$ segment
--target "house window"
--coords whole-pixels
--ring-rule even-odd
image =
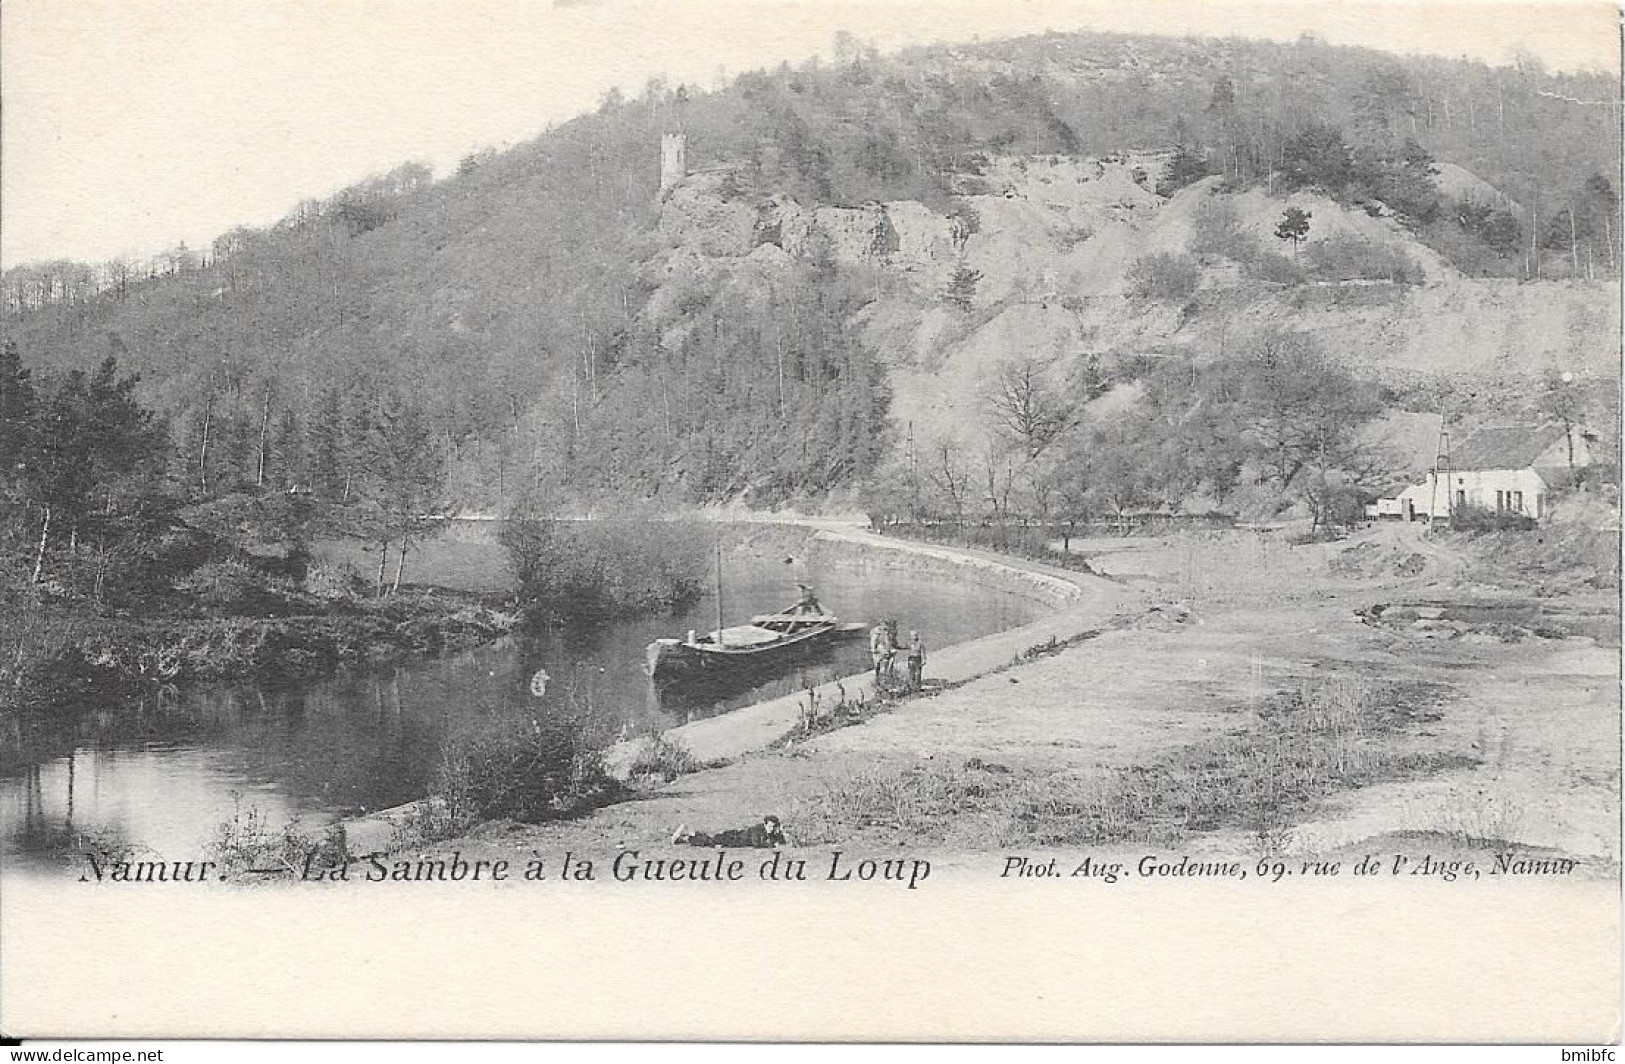
[[[1496,503],[1496,512],[1503,512],[1507,509],[1505,494],[1502,490],[1495,491]]]
[[[1466,491],[1459,489],[1456,493],[1456,507],[1463,510],[1467,505]]]
[[[1524,506],[1523,491],[1515,491],[1511,492],[1512,498],[1512,509],[1520,514],[1524,512]]]

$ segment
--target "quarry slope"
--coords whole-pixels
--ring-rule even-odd
[[[1135,356],[1216,357],[1263,330],[1286,326],[1313,334],[1332,355],[1388,383],[1444,374],[1533,375],[1550,368],[1611,373],[1619,358],[1620,313],[1616,285],[1605,281],[1525,281],[1466,277],[1383,210],[1352,210],[1312,191],[1274,197],[1261,188],[1226,194],[1211,177],[1163,198],[1153,191],[1162,156],[1132,153],[1100,159],[1051,157],[994,159],[974,194],[959,195],[951,215],[908,201],[810,209],[780,197],[761,204],[729,197],[725,174],[694,174],[665,199],[660,231],[675,246],[656,260],[668,273],[720,271],[744,291],[782,268],[787,258],[827,250],[839,263],[871,270],[879,295],[852,322],[892,368],[894,419],[924,435],[975,437],[988,375],[1003,361],[1033,355],[1054,359],[1059,372],[1086,358],[1110,360]],[[1200,255],[1201,283],[1189,301],[1159,302],[1134,298],[1130,279],[1135,260],[1156,253],[1188,255],[1198,218],[1210,205],[1223,205],[1246,238],[1265,251],[1307,259],[1321,241],[1351,240],[1401,253],[1413,266],[1417,283],[1309,281],[1293,285],[1263,282],[1223,255]],[[1275,237],[1275,228],[1288,206],[1311,214],[1311,232],[1298,250]],[[1439,175],[1440,187],[1488,189],[1470,173],[1453,166]],[[645,314],[673,320],[679,300],[656,293]],[[974,280],[950,298],[950,287],[961,272]]]

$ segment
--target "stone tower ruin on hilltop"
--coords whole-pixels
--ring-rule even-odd
[[[660,193],[664,194],[681,182],[687,176],[686,165],[686,136],[681,133],[668,133],[661,136]]]

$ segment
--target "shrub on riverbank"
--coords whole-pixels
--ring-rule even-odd
[[[304,598],[297,583],[287,578],[261,571],[241,560],[230,559],[205,564],[190,572],[175,588],[193,597],[203,607],[225,614],[252,616],[284,615],[296,611]]]
[[[285,874],[298,875],[312,855],[319,867],[332,867],[345,859],[342,830],[334,826],[315,833],[304,831],[297,823],[275,824],[256,806],[243,807],[240,795],[237,799],[232,817],[219,823],[207,847],[210,858],[218,863],[225,875],[242,876],[253,870],[275,869]]]
[[[602,754],[608,740],[592,717],[557,710],[539,714],[508,707],[485,714],[458,717],[446,738],[431,789],[431,798],[443,802],[450,824],[460,831],[483,820],[506,818],[531,822],[574,815],[610,801],[620,793],[620,785],[607,773]]]
[[[709,570],[708,541],[698,527],[677,522],[614,520],[592,521],[508,520],[501,525],[500,540],[511,554],[527,612],[536,621],[603,622],[614,618],[672,612],[699,598]]]
[[[695,756],[680,740],[671,738],[664,734],[658,734],[642,743],[627,770],[627,780],[669,784],[680,776],[704,770],[710,766]]]
[[[0,713],[20,708],[43,678],[49,676],[57,663],[86,629],[86,618],[45,601],[25,586],[0,586]]]

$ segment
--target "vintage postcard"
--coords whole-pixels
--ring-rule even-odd
[[[1616,1043],[1620,1036],[1620,642],[1621,103],[1619,10],[1594,2],[867,3],[710,0],[88,3],[5,4],[0,490],[0,1033],[9,1038],[178,1038]]]

